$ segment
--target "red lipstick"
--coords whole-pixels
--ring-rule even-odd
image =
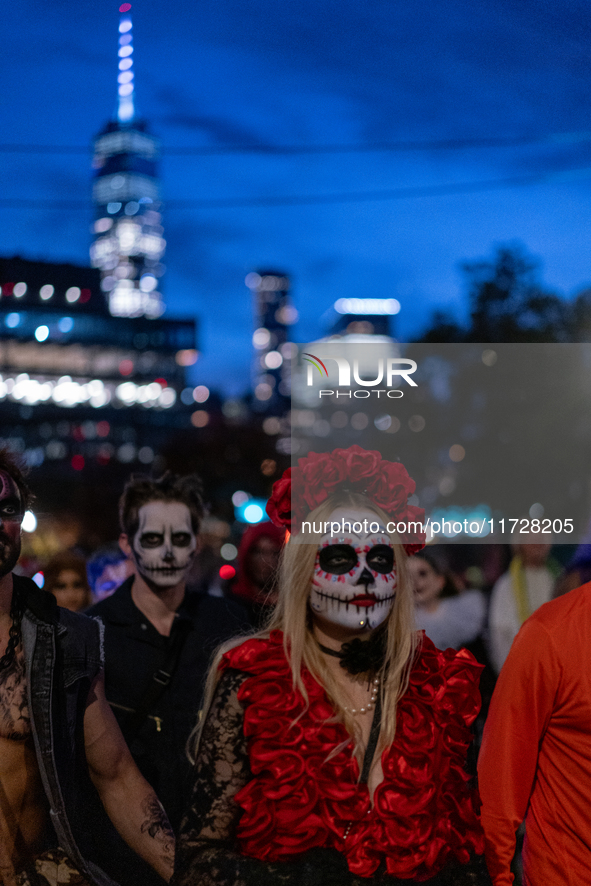
[[[359,595],[347,601],[348,603],[359,606],[364,607],[370,607],[374,605],[379,602],[377,597],[372,594],[362,594],[364,595]]]

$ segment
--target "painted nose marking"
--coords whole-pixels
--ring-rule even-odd
[[[374,583],[374,579],[370,571],[365,567],[364,567],[355,585],[363,585],[368,586]]]

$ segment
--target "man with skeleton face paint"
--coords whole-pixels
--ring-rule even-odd
[[[195,476],[179,477],[168,473],[158,480],[134,475],[126,486],[120,502],[120,546],[132,564],[133,574],[111,595],[90,609],[89,613],[100,617],[105,627],[105,669],[107,697],[138,765],[162,801],[174,829],[179,826],[189,768],[184,748],[200,705],[203,677],[213,648],[245,627],[246,615],[238,604],[203,594],[187,593],[186,580],[197,552],[197,536],[203,515],[200,480]],[[92,826],[102,832],[96,860],[123,884],[149,886],[158,883],[147,867],[131,854],[104,820]]]
[[[53,595],[40,590],[30,579],[12,573],[20,552],[21,522],[32,497],[17,461],[6,449],[0,449],[0,882],[5,886],[55,886],[66,881],[84,886],[115,886],[113,881],[81,855],[75,797],[83,802],[92,796],[86,787],[89,775],[112,822],[126,842],[164,877],[170,877],[175,839],[155,793],[137,769],[104,696],[100,634],[99,625],[88,617],[59,608]]]
[[[125,534],[121,541],[122,550],[134,559],[139,575],[155,594],[162,594],[166,591],[182,588],[184,594],[184,581],[191,566],[196,549],[196,537],[191,518],[191,513],[187,505],[178,501],[151,501],[139,508],[138,515],[139,524],[136,532],[131,541]]]

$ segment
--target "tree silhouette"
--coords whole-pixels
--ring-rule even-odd
[[[493,259],[462,263],[461,267],[465,276],[470,309],[470,326],[464,329],[442,311],[435,311],[430,326],[423,335],[422,342],[563,342],[572,340],[575,322],[572,316],[572,306],[555,294],[545,290],[539,280],[539,260],[529,254],[518,243],[498,247]],[[587,293],[587,298],[578,305],[578,313],[587,317],[591,331],[591,293]]]

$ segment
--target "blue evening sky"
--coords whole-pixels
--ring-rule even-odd
[[[466,304],[459,262],[491,255],[496,244],[518,241],[543,261],[543,283],[566,297],[591,284],[591,8],[586,0],[445,0],[197,0],[187,3],[135,0],[133,8],[137,105],[163,143],[162,179],[167,271],[164,288],[169,315],[199,317],[201,358],[192,374],[193,380],[236,392],[247,387],[251,353],[252,311],[244,274],[260,266],[279,268],[292,276],[294,302],[301,315],[294,339],[309,340],[326,332],[324,314],[339,296],[397,297],[403,305],[394,330],[401,340],[418,334],[438,306],[465,317]],[[85,146],[115,111],[118,2],[95,0],[75,3],[62,0],[16,0],[3,6],[2,99],[0,106],[0,144]],[[89,154],[1,152],[0,254],[87,264],[91,217]],[[505,146],[278,154],[239,151],[206,156],[166,153],[167,148],[343,145],[359,147],[408,141],[431,142],[506,138]],[[425,187],[426,194],[381,199],[266,206],[265,200],[395,191]],[[470,192],[434,194],[428,188],[507,180],[527,181]],[[17,208],[18,200],[41,201],[38,207]],[[259,200],[259,205],[231,205],[233,200]],[[52,200],[73,204],[52,208]]]

